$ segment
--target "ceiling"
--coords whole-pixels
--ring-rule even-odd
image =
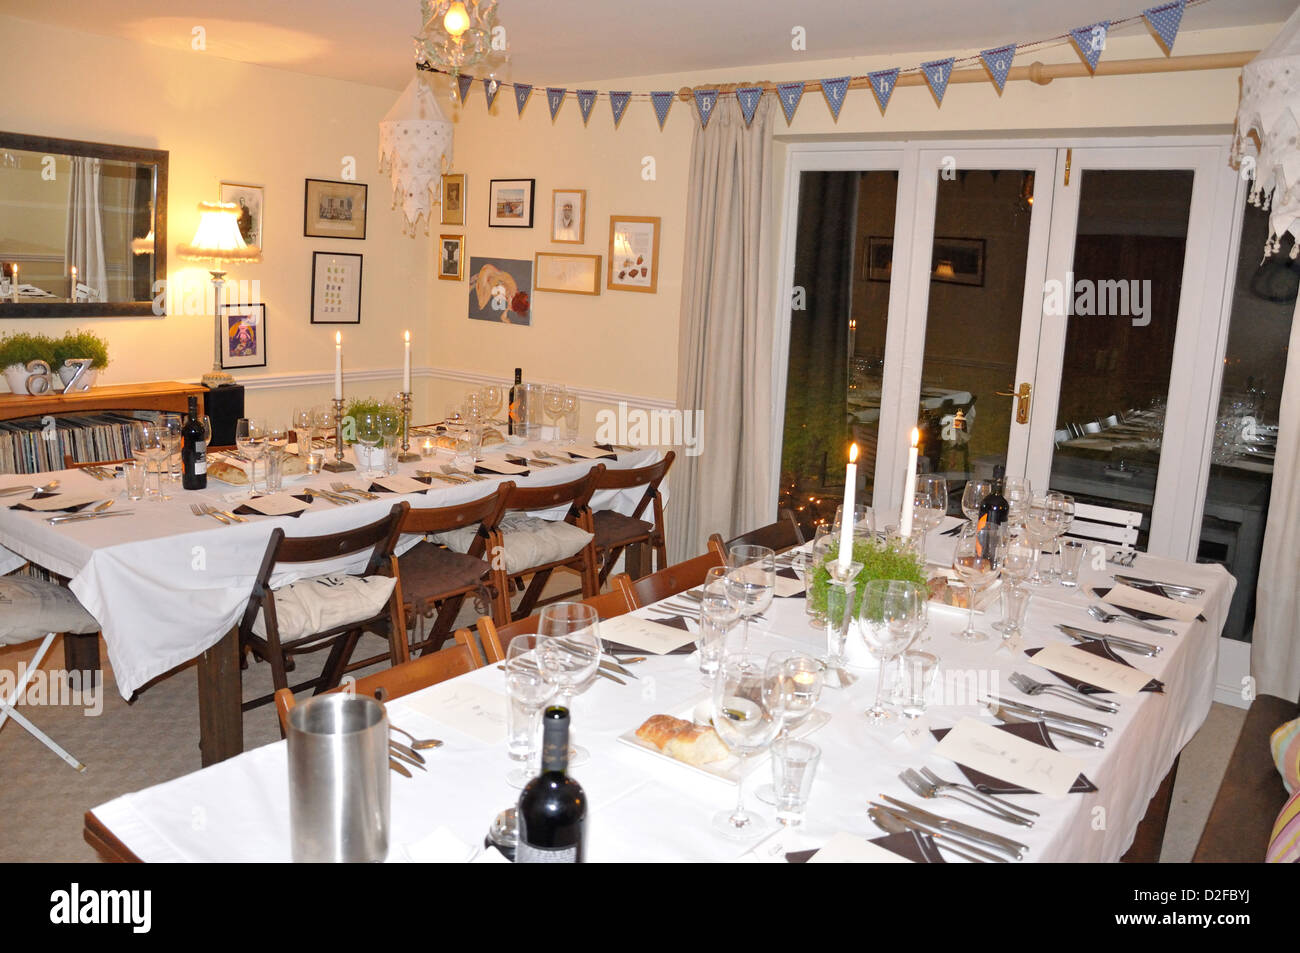
[[[787,62],[927,50],[960,50],[1051,36],[1102,19],[1127,17],[1158,0],[912,0],[797,0],[656,0],[651,4],[621,0],[501,0],[499,10],[511,47],[511,78],[539,84]],[[0,13],[43,23],[190,51],[196,27],[202,27],[207,55],[397,89],[410,81],[413,46],[411,37],[419,25],[419,0],[173,0],[0,0]],[[1297,0],[1213,0],[1187,9],[1181,29],[1194,30],[1283,22],[1294,10]],[[804,27],[807,52],[792,50],[792,28]]]

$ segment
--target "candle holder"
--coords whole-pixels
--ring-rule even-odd
[[[863,563],[852,562],[844,569],[837,559],[831,559],[824,565],[830,576],[827,592],[826,630],[827,636],[827,654],[823,661],[827,668],[826,683],[846,687],[857,680],[844,669],[847,663],[846,646],[849,624],[852,617],[857,575],[863,570]]]
[[[344,403],[341,398],[334,398],[333,403],[335,422],[335,446],[334,461],[324,464],[323,469],[332,472],[346,472],[355,470],[355,466],[343,459],[343,446],[342,427]]]
[[[420,453],[411,451],[409,438],[411,414],[411,392],[406,391],[398,393],[402,403],[402,427],[401,452],[398,457],[398,461],[403,463],[419,461],[422,457]]]

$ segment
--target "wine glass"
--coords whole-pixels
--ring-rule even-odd
[[[1032,498],[1031,482],[1027,478],[1013,477],[1004,478],[1003,495],[1008,502],[1008,521],[1012,524],[1022,526],[1027,515],[1027,511]]]
[[[764,690],[768,695],[768,705],[780,725],[777,738],[788,737],[791,730],[806,720],[814,710],[823,688],[825,667],[819,660],[795,651],[781,650],[768,655],[765,671]],[[754,792],[757,799],[766,804],[776,805],[775,787],[769,782]]]
[[[257,462],[267,450],[267,436],[265,428],[259,420],[251,418],[239,418],[236,423],[235,439],[236,445],[242,455],[248,459],[250,465],[248,497],[256,495],[256,480]]]
[[[1055,568],[1055,555],[1058,551],[1060,538],[1066,533],[1073,519],[1074,511],[1074,498],[1058,492],[1049,492],[1046,496],[1046,504],[1052,530],[1052,536],[1049,542],[1054,559],[1052,568],[1043,571],[1044,580],[1049,583],[1055,582],[1061,577]]]
[[[708,569],[700,591],[700,610],[699,614],[700,634],[698,645],[700,656],[700,670],[709,685],[717,670],[719,658],[723,653],[728,633],[739,618],[739,612],[728,597],[727,588],[727,567],[715,566]]]
[[[780,722],[769,706],[770,694],[764,690],[766,659],[758,654],[734,653],[723,656],[714,682],[712,698],[713,706],[712,719],[714,727],[722,741],[739,760],[737,770],[737,802],[734,811],[721,811],[714,816],[712,822],[715,829],[728,837],[747,838],[761,833],[770,823],[745,811],[743,796],[744,775],[747,759],[771,743],[780,727]]]
[[[162,492],[161,460],[166,456],[166,450],[164,446],[161,426],[157,422],[139,421],[132,427],[132,455],[144,464],[146,473],[146,496],[157,501],[168,499]],[[148,489],[147,478],[150,469],[154,470],[157,482],[156,489]]]
[[[1024,527],[1028,539],[1035,548],[1033,572],[1027,581],[1027,585],[1040,586],[1050,582],[1040,568],[1042,547],[1054,541],[1068,524],[1073,514],[1073,499],[1058,493],[1050,492],[1043,496],[1034,498],[1027,509]]]
[[[982,479],[972,479],[967,481],[963,491],[961,503],[962,511],[971,525],[975,524],[979,514],[979,508],[985,497],[993,492],[993,481]]]
[[[277,492],[282,488],[278,483],[282,480],[283,460],[289,440],[289,427],[282,421],[276,421],[267,425],[266,430],[266,465],[264,471],[264,488],[266,492]],[[272,469],[276,468],[277,478],[277,486],[271,486]]]
[[[995,580],[997,573],[995,559],[1001,540],[1001,527],[975,525],[965,529],[959,538],[953,554],[952,568],[966,584],[968,591],[968,625],[957,637],[966,642],[977,642],[987,640],[988,634],[975,629],[974,618],[975,604],[980,588]]]
[[[385,429],[384,415],[377,411],[365,411],[355,415],[355,434],[357,442],[367,449],[363,455],[365,462],[363,473],[367,476],[374,476],[376,472],[374,462],[377,456],[373,449],[382,443]]]
[[[565,388],[562,395],[563,414],[565,422],[565,439],[570,445],[576,442],[579,433],[580,415],[580,398],[578,394]]]
[[[298,455],[305,459],[313,449],[313,443],[314,411],[308,407],[301,407],[294,410],[291,419],[291,426],[295,432]]]
[[[474,390],[467,393],[462,406],[463,419],[472,424],[482,422],[487,415],[484,399],[481,390]]]
[[[917,478],[916,486],[912,501],[914,525],[920,529],[920,552],[924,559],[928,533],[941,524],[948,508],[948,490],[946,480],[941,474],[919,474]]]
[[[583,603],[559,602],[544,607],[539,615],[537,657],[541,674],[555,686],[561,697],[559,703],[573,712],[572,699],[591,685],[598,670],[602,651],[597,613],[592,607]],[[583,747],[571,746],[571,764],[587,761],[588,753]]]
[[[806,572],[807,576],[806,585],[810,586],[816,570],[823,565],[832,553],[837,541],[830,528],[824,523],[817,523],[814,538],[811,547]],[[809,620],[809,624],[816,628],[820,629],[826,625],[826,616],[824,612],[814,607],[813,600],[810,595],[805,601],[805,610]]]
[[[863,589],[859,615],[859,631],[868,651],[880,662],[875,703],[865,714],[871,723],[877,724],[892,718],[894,714],[883,705],[883,691],[886,680],[887,663],[905,650],[919,632],[924,620],[924,597],[919,586],[913,583],[896,580],[870,580]]]
[[[522,788],[535,774],[533,764],[536,753],[536,739],[539,717],[543,706],[555,693],[557,685],[544,677],[539,665],[538,643],[539,637],[535,635],[517,635],[508,644],[504,666],[507,690],[511,707],[510,718],[512,725],[517,718],[523,721],[522,726],[516,725],[509,735],[508,753],[511,759],[520,763],[507,774],[507,781],[514,787]]]
[[[486,423],[497,424],[501,422],[496,416],[500,409],[504,398],[504,390],[501,385],[494,383],[489,383],[482,388],[480,392],[482,396],[483,409],[487,418]]]
[[[181,415],[172,413],[161,413],[158,418],[158,424],[161,429],[161,437],[166,454],[168,477],[168,482],[180,482],[180,468],[179,451],[183,442],[182,429],[184,425],[184,419]]]
[[[750,618],[762,614],[771,604],[775,587],[775,553],[767,547],[744,544],[730,546],[728,557],[727,592],[728,598],[744,620],[741,647],[742,653],[748,648],[748,630]]]
[[[1036,549],[1023,531],[1008,524],[995,556],[995,565],[1001,575],[1004,585],[1018,587],[1023,586],[1034,565]],[[1005,634],[1010,628],[1004,620],[993,623],[993,628]]]
[[[852,536],[856,539],[860,538],[870,541],[874,540],[875,527],[873,510],[865,504],[855,504],[854,508]],[[831,532],[837,545],[842,531],[843,509],[843,504],[839,504],[831,528]]]
[[[547,385],[543,392],[543,408],[546,415],[551,418],[553,432],[558,434],[558,422],[564,414],[563,388]],[[558,445],[558,439],[552,441]]]

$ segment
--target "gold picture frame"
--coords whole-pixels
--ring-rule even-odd
[[[535,256],[534,269],[534,291],[587,295],[599,295],[602,266],[602,255],[537,252]]]
[[[616,215],[610,217],[610,223],[606,287],[611,290],[656,293],[657,289],[659,249],[661,218],[656,216],[636,216]]]
[[[466,220],[465,213],[467,178],[465,173],[442,174],[440,182],[441,224],[463,226]]]
[[[587,189],[554,189],[552,195],[551,242],[556,243],[584,244],[585,239],[585,223],[587,200]]]
[[[465,249],[465,241],[463,235],[444,234],[439,236],[438,279],[443,280],[451,280],[456,281],[463,280],[464,275]]]

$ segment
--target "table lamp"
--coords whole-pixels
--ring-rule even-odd
[[[192,243],[179,248],[180,258],[187,260],[213,262],[210,272],[214,290],[214,364],[211,371],[203,375],[202,383],[210,388],[234,383],[234,377],[222,369],[221,352],[223,338],[220,313],[226,272],[220,269],[222,264],[229,261],[254,263],[261,260],[260,248],[247,246],[238,228],[239,208],[235,203],[201,202],[199,206],[200,220]]]

